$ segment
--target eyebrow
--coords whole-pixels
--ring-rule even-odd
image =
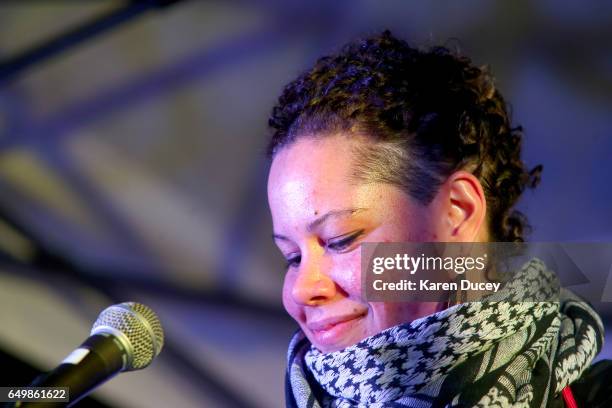
[[[366,208],[352,208],[350,209],[332,210],[320,216],[314,220],[310,222],[307,226],[307,230],[310,231],[314,230],[329,219],[332,218],[348,216],[368,209]],[[272,235],[273,239],[278,240],[289,241],[289,239],[285,236],[276,233]]]

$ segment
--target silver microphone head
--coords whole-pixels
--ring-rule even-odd
[[[116,337],[126,351],[126,356],[124,363],[123,371],[138,370],[149,365],[162,349],[164,341],[164,333],[158,317],[151,309],[144,305],[134,302],[126,302],[110,306],[102,311],[93,325],[91,334],[110,334]]]

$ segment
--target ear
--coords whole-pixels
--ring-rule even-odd
[[[461,170],[452,174],[440,188],[434,200],[437,209],[437,213],[441,215],[438,220],[437,227],[437,236],[440,241],[451,242],[465,242],[484,241],[488,240],[488,233],[486,223],[486,201],[483,189],[477,178],[471,173]]]

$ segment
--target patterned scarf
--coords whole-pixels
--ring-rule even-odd
[[[287,407],[410,407],[419,408],[442,407],[546,407],[564,387],[577,380],[603,346],[603,326],[599,317],[590,306],[567,290],[559,289],[557,278],[536,258],[522,267],[515,279],[487,301],[460,304],[437,313],[391,328],[337,352],[322,353],[311,344],[299,330],[293,338],[289,346],[286,397]]]

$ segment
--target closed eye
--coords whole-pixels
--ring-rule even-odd
[[[293,255],[286,258],[286,268],[296,267],[299,266],[299,265],[301,261],[301,255],[299,254],[295,254],[297,255]]]
[[[364,229],[359,229],[361,230],[354,231],[344,235],[339,236],[329,240],[325,244],[326,248],[330,249],[334,251],[343,251],[349,248],[354,242],[357,238],[363,234]]]

